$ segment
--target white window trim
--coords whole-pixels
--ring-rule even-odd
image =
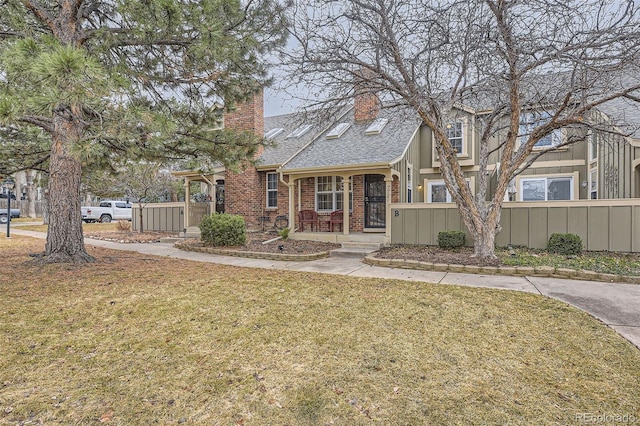
[[[338,189],[338,181],[342,176],[319,176],[322,177],[327,177],[331,178],[331,191],[318,191],[318,177],[315,178],[314,187],[315,209],[316,212],[323,213],[331,212],[337,210],[338,198],[338,194],[342,194],[344,192]],[[332,209],[319,209],[318,196],[320,194],[332,194]],[[353,196],[352,185],[350,182],[349,187],[349,211],[352,211],[353,205]],[[343,198],[343,207],[345,202],[344,197]]]
[[[596,133],[592,131],[589,138],[588,139],[588,153],[589,163],[593,163],[597,162],[598,158],[598,145],[597,137]],[[596,147],[595,152],[595,157],[593,154],[593,147],[594,143]]]
[[[424,197],[425,203],[433,203],[432,198],[432,194],[431,187],[439,185],[444,185],[446,192],[446,203],[450,203],[453,202],[451,195],[446,187],[444,179],[438,180],[432,180],[424,179],[424,186],[426,193]],[[475,194],[475,177],[471,177],[465,178],[465,180],[469,186],[473,194]],[[440,201],[436,203],[441,203]]]
[[[269,209],[277,209],[278,187],[278,177],[276,172],[268,172],[267,171],[265,180],[266,198],[265,202],[266,204],[266,208]],[[276,196],[275,198],[276,202],[276,206],[270,206],[269,203],[269,193],[271,192],[275,192]],[[275,176],[275,184],[276,184],[275,188],[269,188],[269,177],[270,175]]]
[[[460,122],[462,125],[462,146],[463,152],[457,154],[458,157],[462,166],[469,166],[474,165],[473,155],[475,148],[475,132],[473,129],[472,121],[473,117],[462,116],[451,121],[451,123]],[[432,134],[432,166],[436,168],[440,167],[440,163],[437,151],[433,142],[433,132]]]
[[[533,147],[533,151],[551,150],[556,149],[559,144],[561,144],[564,136],[563,129],[556,129],[546,136],[544,137],[551,137],[552,141],[551,145],[538,146],[539,140]],[[527,118],[522,117],[530,117],[534,115],[534,112],[522,112],[519,119],[520,123],[519,127],[518,144],[520,146],[528,140],[530,133],[538,126],[528,125],[525,133],[524,135],[520,135],[520,131],[523,126],[521,123],[526,120],[526,121],[530,121]],[[549,121],[553,113],[553,111],[549,113]]]
[[[598,197],[598,168],[594,168],[589,171],[589,175],[587,193],[587,198],[590,199],[597,199]],[[592,190],[592,185],[595,181],[595,190]],[[592,193],[595,193],[596,197],[592,198]],[[595,174],[595,180],[593,177]]]
[[[523,201],[523,193],[522,184],[523,180],[534,180],[554,178],[571,178],[571,187],[570,200],[575,200],[577,195],[579,192],[578,184],[579,186],[579,174],[576,170],[576,172],[569,174],[558,174],[536,175],[532,175],[518,176],[516,179],[516,187],[518,191],[516,198],[518,202],[532,202],[536,203],[543,202],[548,202],[547,198],[548,194],[545,193],[545,200],[532,201],[532,200],[527,201]]]
[[[465,120],[456,120],[449,122],[446,126],[448,131],[450,125],[452,127],[459,123],[461,128],[461,151],[456,153],[458,157],[467,157],[467,149],[468,151],[466,140],[466,134],[467,128]],[[450,142],[451,142],[451,138],[448,138]]]
[[[406,195],[406,200],[409,204],[409,202],[414,202],[413,180],[413,168],[411,164],[407,164],[407,177],[406,188],[407,186]]]

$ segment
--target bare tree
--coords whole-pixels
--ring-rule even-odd
[[[168,171],[163,169],[161,163],[151,162],[144,162],[138,163],[128,162],[112,171],[102,170],[96,170],[89,173],[84,177],[87,189],[101,197],[120,197],[125,196],[139,206],[139,232],[144,233],[143,209],[148,203],[162,201],[171,195],[174,189],[176,180]]]
[[[640,31],[638,16],[634,1],[582,0],[461,0],[354,0],[349,2],[324,0],[301,0],[294,14],[293,36],[298,46],[282,54],[291,72],[289,83],[293,86],[303,84],[309,88],[310,99],[316,99],[314,107],[340,104],[353,96],[353,81],[364,73],[368,80],[368,87],[384,100],[387,106],[408,106],[433,133],[433,141],[447,189],[458,206],[465,224],[473,238],[476,256],[492,258],[504,198],[510,181],[548,151],[533,150],[535,145],[558,129],[576,128],[576,133],[549,149],[562,148],[584,139],[585,129],[598,125],[588,119],[600,106],[612,101],[624,101],[634,105],[638,100]],[[466,109],[472,111],[479,143],[478,180],[475,194],[468,186],[457,153],[447,138],[447,126]],[[501,164],[494,190],[490,191],[487,174],[490,158]],[[526,112],[538,113],[530,132],[522,134],[521,116]]]

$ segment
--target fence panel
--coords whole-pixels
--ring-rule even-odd
[[[184,225],[183,217],[184,215],[184,203],[157,203],[145,205],[142,210],[142,223],[144,230],[153,231],[182,232]],[[133,229],[139,231],[141,227],[140,210],[139,206],[133,204],[132,221]]]
[[[551,233],[575,233],[582,238],[586,250],[599,251],[640,252],[640,199],[617,199],[615,200],[593,200],[559,201],[535,203],[512,202],[504,204],[501,219],[502,230],[495,239],[498,246],[517,245],[545,249]],[[467,244],[472,245],[473,241],[460,216],[456,205],[451,203],[392,204],[391,237],[391,244],[404,244],[433,245],[437,244],[437,233],[446,230],[463,230],[467,235]]]

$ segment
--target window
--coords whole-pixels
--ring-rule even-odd
[[[412,200],[412,185],[413,187],[412,179],[413,171],[411,166],[407,166],[407,197],[406,202],[411,204]]]
[[[590,171],[589,178],[589,198],[592,199],[597,199],[598,185],[598,180],[597,182],[598,176],[597,169],[593,169]]]
[[[379,118],[374,121],[365,131],[365,135],[375,135],[380,134],[388,122],[388,119],[384,118]]]
[[[329,211],[340,210],[344,208],[343,192],[344,184],[342,177],[330,176],[321,176],[316,178],[316,211]],[[353,195],[351,189],[349,192],[350,202],[349,206],[353,206]]]
[[[521,201],[538,201],[561,200],[569,200],[573,199],[573,177],[556,177],[552,178],[540,177],[534,178],[521,178],[520,183]]]
[[[451,197],[443,181],[436,182],[429,182],[428,187],[427,202],[439,203],[452,202]]]
[[[275,128],[271,130],[270,130],[264,134],[265,139],[271,140],[283,132],[285,130],[282,128]]]
[[[312,125],[302,125],[296,129],[291,133],[287,136],[287,139],[292,138],[296,138],[301,136],[308,132],[312,127]]]
[[[351,124],[350,123],[342,122],[335,126],[326,136],[327,139],[335,139],[339,138],[342,134],[344,134]]]
[[[445,184],[443,180],[439,180],[437,181],[429,181],[427,185],[427,202],[432,203],[448,203],[453,202],[451,195],[447,189]],[[474,191],[472,187],[476,184],[472,184],[472,178],[465,179],[467,184],[470,188],[473,194]]]
[[[270,172],[266,174],[266,208],[277,208],[278,183],[278,177],[277,173]]]
[[[592,133],[589,142],[589,161],[593,161],[597,160],[598,156],[598,142],[597,137],[595,133]]]
[[[534,129],[549,122],[551,118],[551,113],[543,111],[539,112],[521,114],[520,119],[520,126],[519,133],[520,143],[526,143]],[[541,149],[554,147],[560,144],[561,140],[561,132],[559,129],[551,132],[540,139],[533,147]]]
[[[460,120],[452,123],[448,123],[446,127],[446,134],[449,141],[452,147],[458,155],[464,155],[463,124]]]

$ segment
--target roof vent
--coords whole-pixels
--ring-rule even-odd
[[[292,138],[296,138],[301,136],[308,132],[312,127],[312,125],[302,125],[296,129],[287,136],[287,139]]]
[[[376,135],[381,133],[381,132],[387,124],[389,120],[385,118],[377,118],[365,131],[365,135]]]
[[[285,130],[282,128],[275,128],[270,130],[264,134],[265,139],[271,140],[283,132]]]
[[[327,132],[326,138],[329,139],[336,139],[343,135],[351,125],[351,123],[343,122],[335,126],[328,134]]]

